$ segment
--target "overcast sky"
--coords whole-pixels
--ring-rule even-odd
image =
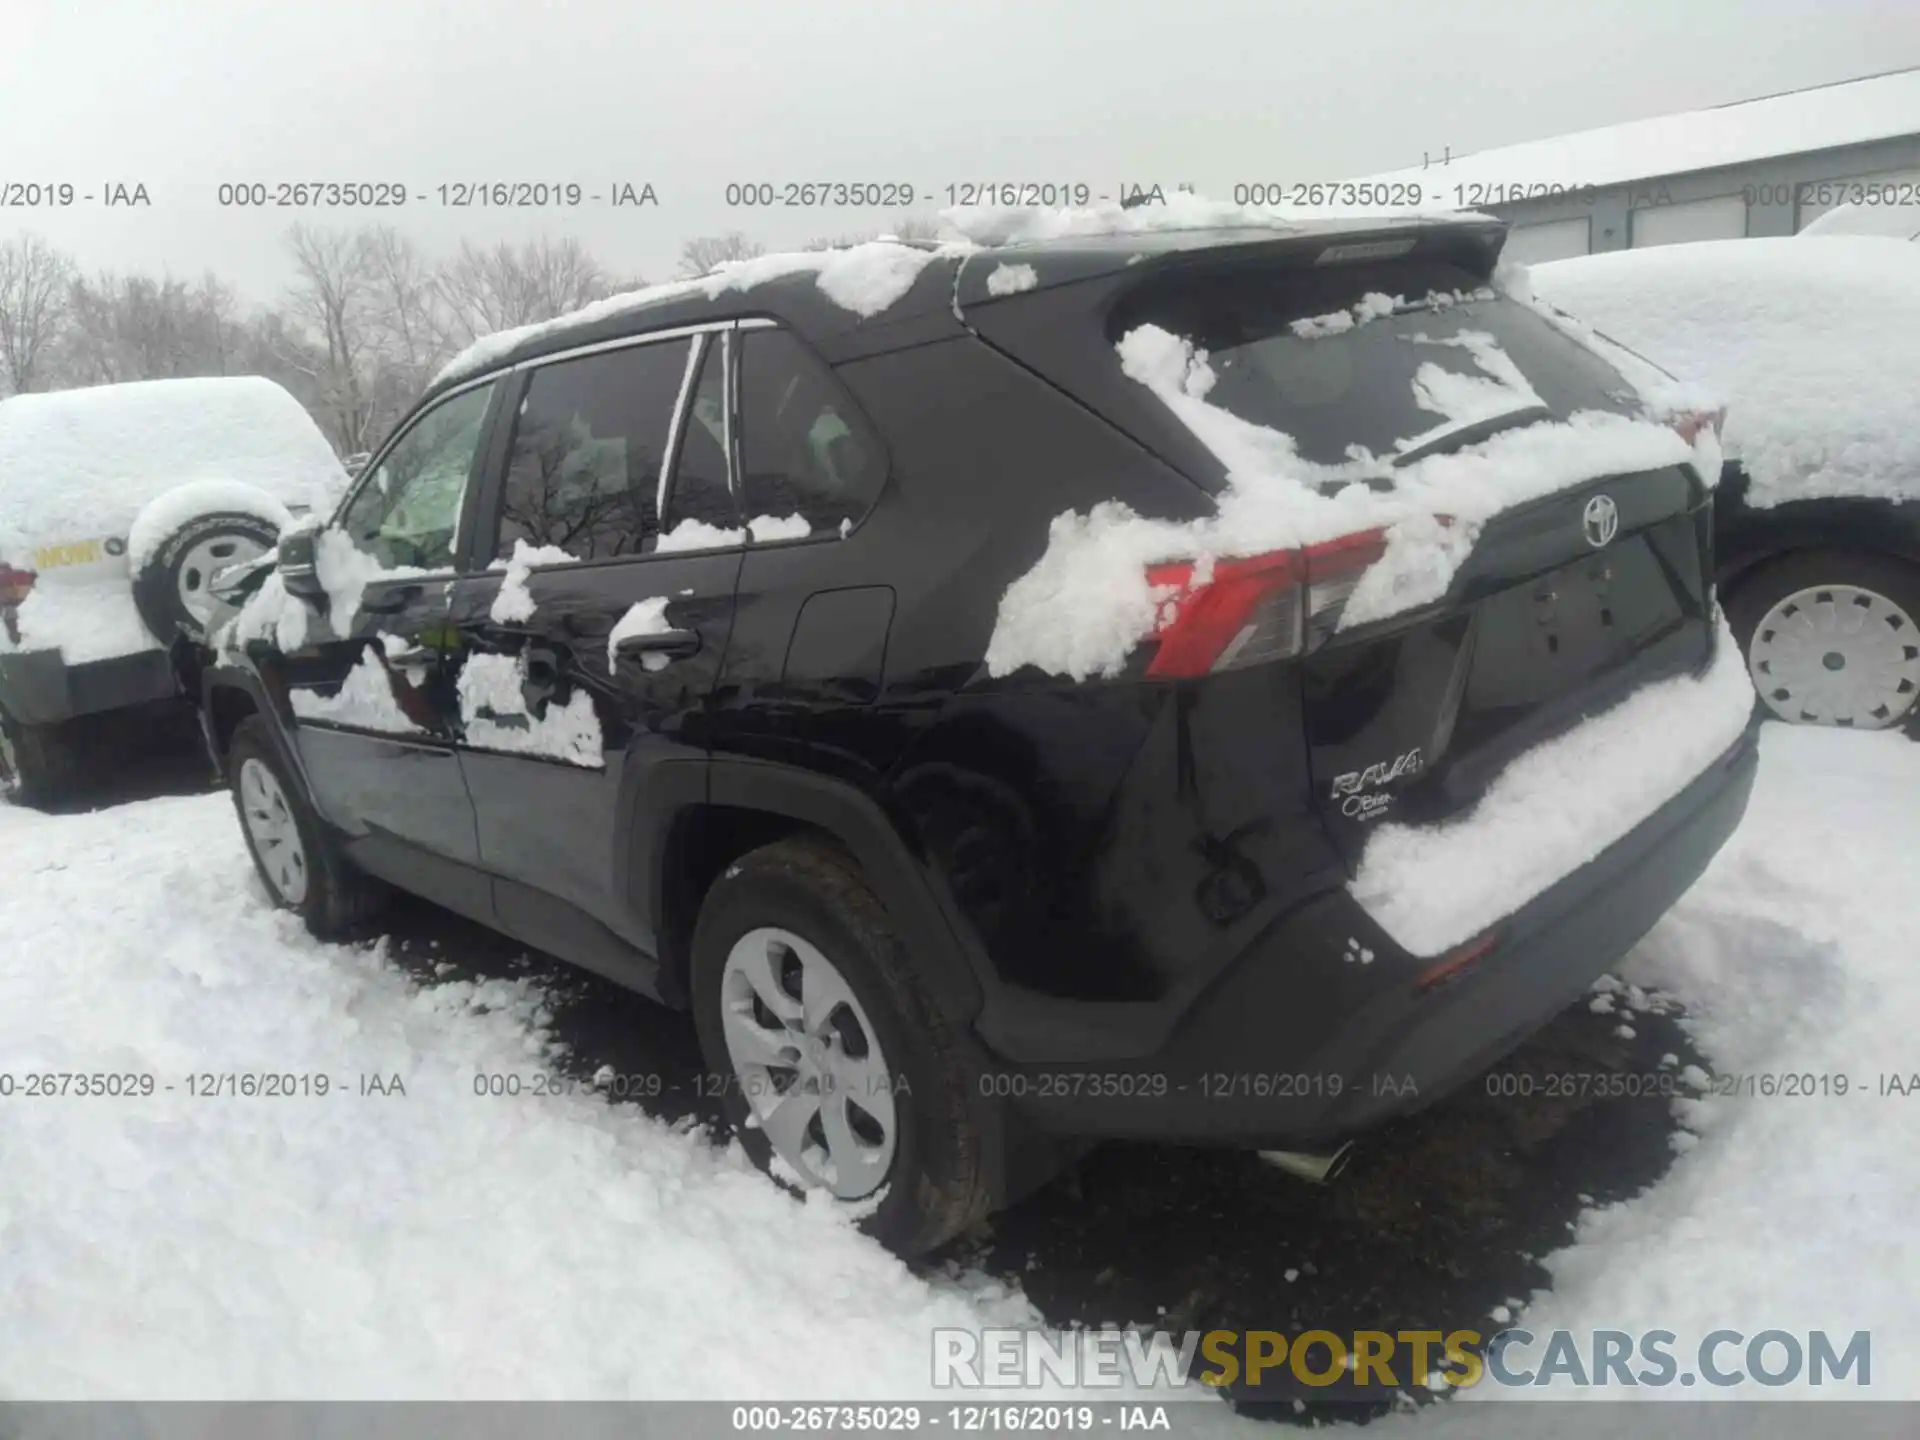
[[[1223,199],[1238,181],[1337,179],[1419,163],[1423,152],[1471,150],[1920,63],[1920,5],[1911,0],[1615,0],[1610,4],[1510,0],[969,0],[724,0],[668,4],[638,0],[280,0],[0,0],[0,181],[145,184],[151,208],[0,212],[0,235],[35,229],[92,267],[219,273],[256,299],[273,296],[286,279],[281,240],[295,213],[222,210],[221,181],[394,180],[418,197],[387,217],[432,249],[539,233],[578,234],[610,268],[664,279],[684,238],[738,227],[773,245],[884,224],[889,212],[728,210],[723,192],[730,181],[908,181],[925,194],[977,179],[1085,182],[1108,194],[1123,184],[1188,182]],[[449,210],[431,192],[443,182],[573,180],[592,193],[621,181],[655,186],[657,209]],[[354,217],[336,210],[305,217],[344,225]]]

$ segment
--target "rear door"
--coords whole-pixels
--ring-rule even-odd
[[[729,640],[744,539],[733,497],[729,459],[728,326],[551,361],[531,370],[516,401],[499,487],[487,499],[470,570],[453,587],[448,652],[460,764],[475,806],[482,864],[496,876],[495,899],[502,924],[578,958],[607,951],[602,927],[627,945],[651,952],[655,937],[627,902],[620,828],[662,765],[706,761],[706,706]]]
[[[453,750],[454,697],[440,651],[456,572],[454,558],[473,480],[480,472],[497,386],[485,383],[456,393],[421,414],[388,445],[321,542],[320,577],[332,587],[327,615],[308,614],[305,644],[276,656],[293,714],[296,741],[320,808],[382,874],[411,857],[394,853],[395,844],[470,866],[479,861],[472,810]],[[460,877],[435,873],[419,886],[469,911],[468,901],[440,893]]]

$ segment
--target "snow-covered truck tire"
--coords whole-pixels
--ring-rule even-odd
[[[692,942],[691,985],[695,1024],[705,1066],[746,1155],[789,1188],[825,1188],[842,1199],[865,1232],[903,1257],[928,1251],[965,1230],[988,1210],[977,1072],[916,970],[892,919],[850,855],[824,839],[789,838],[755,850],[728,867],[703,899]],[[773,1112],[778,1105],[822,1096],[809,1114],[799,1147],[819,1158],[795,1163],[792,1139],[777,1153],[770,1132],[793,1133]],[[873,1164],[863,1180],[853,1165],[842,1176],[832,1146],[856,1143]]]
[[[1867,729],[1892,728],[1920,716],[1920,568],[1888,556],[1860,551],[1813,549],[1788,553],[1743,575],[1725,599],[1725,609],[1765,712],[1786,721]]]
[[[213,595],[209,584],[220,571],[258,557],[274,547],[292,515],[277,499],[249,485],[212,480],[181,486],[156,497],[135,520],[127,539],[134,602],[144,625],[164,645],[182,637],[201,644],[226,617],[227,607]]]
[[[383,884],[353,866],[316,814],[302,787],[278,754],[265,721],[250,715],[236,726],[227,754],[227,780],[246,844],[266,892],[276,906],[299,913],[314,937],[329,940],[353,936],[381,913],[390,893]],[[288,849],[296,849],[301,885],[288,885]]]
[[[40,807],[59,801],[71,793],[83,775],[83,755],[70,726],[21,724],[0,710],[0,795],[29,806]]]

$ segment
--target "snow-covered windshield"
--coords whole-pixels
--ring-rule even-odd
[[[1245,269],[1167,277],[1142,288],[1117,309],[1110,328],[1115,340],[1142,324],[1153,324],[1203,349],[1216,378],[1207,400],[1247,421],[1293,437],[1304,460],[1337,465],[1358,446],[1377,456],[1430,452],[1485,438],[1498,429],[1590,409],[1628,414],[1639,408],[1630,388],[1605,361],[1530,311],[1449,264],[1422,261],[1318,271]]]

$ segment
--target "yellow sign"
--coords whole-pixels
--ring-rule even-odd
[[[45,547],[34,552],[33,560],[36,571],[43,571],[56,568],[94,563],[104,558],[105,554],[101,540],[87,540]]]

